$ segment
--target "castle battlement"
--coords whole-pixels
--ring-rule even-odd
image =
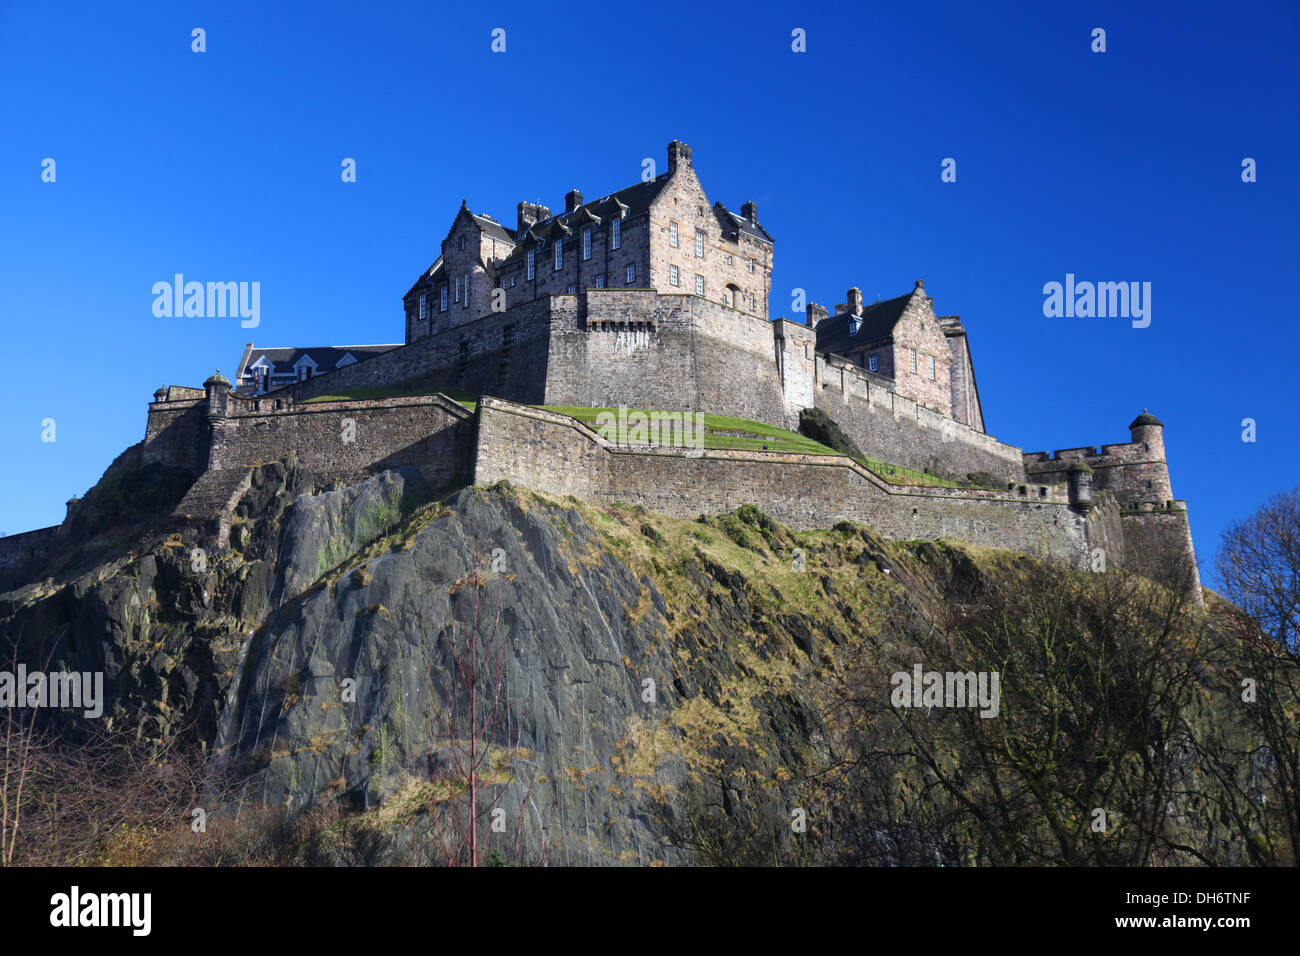
[[[1048,553],[1077,564],[1101,549],[1113,565],[1154,569],[1157,554],[1194,556],[1184,501],[1173,499],[1161,423],[1147,412],[1131,422],[1129,442],[1026,453],[986,432],[966,325],[956,316],[938,316],[921,280],[905,295],[867,305],[855,286],[834,314],[810,302],[805,323],[768,318],[773,241],[749,202],[738,215],[706,199],[687,145],[673,142],[664,174],[589,202],[572,190],[560,214],[536,203],[520,203],[514,229],[462,203],[435,261],[404,296],[405,342],[399,345],[246,350],[234,386],[218,373],[200,387],[165,386],[150,403],[142,460],[185,468],[199,478],[183,506],[219,529],[230,525],[219,513],[240,495],[241,473],[291,454],[314,472],[350,479],[387,468],[414,467],[435,490],[504,479],[536,490],[639,503],[666,513],[691,516],[753,504],[797,528],[827,527],[844,518],[865,521],[885,534],[909,538],[953,537],[979,544]],[[846,457],[712,451],[700,455],[613,446],[574,420],[536,406],[647,409],[731,416],[795,431],[806,409],[823,411],[873,460],[966,482],[960,489],[896,485]],[[473,412],[439,392],[479,396]],[[401,397],[366,398],[379,390]]]

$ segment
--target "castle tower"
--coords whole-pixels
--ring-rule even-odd
[[[1129,426],[1135,455],[1134,463],[1125,469],[1126,477],[1121,495],[1136,503],[1149,503],[1159,506],[1167,506],[1173,497],[1163,438],[1163,423],[1145,409]]]

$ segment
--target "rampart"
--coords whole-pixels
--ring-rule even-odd
[[[865,454],[894,464],[956,478],[965,478],[969,473],[984,472],[1009,483],[1024,483],[1027,479],[1021,450],[894,392],[884,380],[838,356],[817,354],[815,366],[815,405],[836,421]],[[1044,483],[1064,482],[1062,477],[1034,479]]]
[[[571,418],[488,398],[479,405],[474,480],[479,486],[503,479],[551,494],[571,494],[599,501],[629,503],[681,518],[724,512],[752,503],[776,519],[798,529],[825,527],[843,518],[866,523],[887,536],[902,539],[956,538],[976,544],[1048,555],[1081,566],[1089,550],[1089,520],[1083,513],[1072,508],[1064,486],[1018,485],[1009,492],[892,486],[847,458],[837,456],[717,450],[693,454],[678,448],[631,448],[613,444]]]

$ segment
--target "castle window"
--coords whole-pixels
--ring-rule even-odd
[[[705,289],[704,276],[697,274],[695,277],[695,294],[702,296],[705,294]]]
[[[462,252],[465,248],[465,237],[461,235],[458,239],[458,247]]]
[[[633,285],[636,280],[636,268],[634,263],[627,266],[626,273],[626,281],[628,285]]]
[[[418,317],[422,320],[427,318],[427,294],[422,293],[419,297]]]
[[[440,287],[440,311],[446,312],[448,306],[448,290],[445,284]]]
[[[670,284],[673,286],[680,286],[680,281],[679,268],[675,265],[670,265]]]
[[[470,276],[467,272],[464,277],[464,292],[463,307],[468,308],[470,304]]]
[[[621,220],[614,219],[611,226],[612,230],[611,236],[612,240],[612,249],[619,249],[621,246]]]
[[[583,230],[583,259],[586,260],[591,258],[591,230],[589,228]]]
[[[750,257],[747,263],[748,271],[752,273],[755,271],[755,258]]]
[[[930,380],[936,380],[936,371],[935,356],[928,356],[928,375]]]
[[[670,221],[669,231],[670,247],[679,247],[679,234],[678,223],[675,221]]]
[[[535,250],[530,249],[527,253],[527,279],[531,280],[535,278]]]
[[[557,238],[554,249],[554,270],[559,272],[563,267],[563,243],[562,239]]]
[[[911,374],[916,374],[917,370],[917,353],[915,349],[909,349],[910,368]]]
[[[704,232],[697,230],[695,236],[695,256],[700,258],[704,257]]]
[[[868,370],[876,373],[879,369],[879,361],[877,355],[874,354],[869,356],[868,361]]]
[[[600,275],[596,277],[596,288],[601,289],[605,288],[605,279],[604,275]]]
[[[461,302],[461,280],[458,275],[455,280],[454,302]]]

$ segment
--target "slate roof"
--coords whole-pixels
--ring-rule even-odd
[[[716,207],[721,210],[723,217],[730,217],[730,231],[749,236],[774,245],[773,237],[759,224],[750,221],[742,216],[727,209],[721,202],[717,202]],[[728,223],[724,222],[724,229],[728,229]]]
[[[849,313],[840,313],[819,321],[816,326],[816,347],[819,351],[832,352],[841,352],[889,337],[902,315],[913,294],[909,293],[901,296],[865,306],[860,317],[862,323],[855,333],[851,329]]]
[[[276,384],[275,379],[285,377],[296,378],[296,363],[305,355],[317,364],[314,374],[322,374],[336,369],[339,361],[349,354],[358,362],[400,347],[399,343],[370,345],[291,348],[252,348],[247,350],[240,367],[237,378],[239,385],[244,386],[247,371],[263,357],[272,365],[272,384]]]
[[[516,247],[506,258],[505,262],[511,262],[523,255],[529,238],[545,241],[551,240],[557,235],[566,240],[579,234],[582,222],[588,221],[586,212],[600,218],[602,224],[617,216],[622,204],[626,209],[623,218],[632,218],[647,212],[651,204],[667,183],[670,174],[665,173],[650,181],[641,182],[616,192],[585,203],[573,212],[557,214],[533,224],[523,236],[518,237]]]
[[[507,228],[489,216],[471,213],[477,221],[486,235],[512,243],[516,242],[514,229]]]

